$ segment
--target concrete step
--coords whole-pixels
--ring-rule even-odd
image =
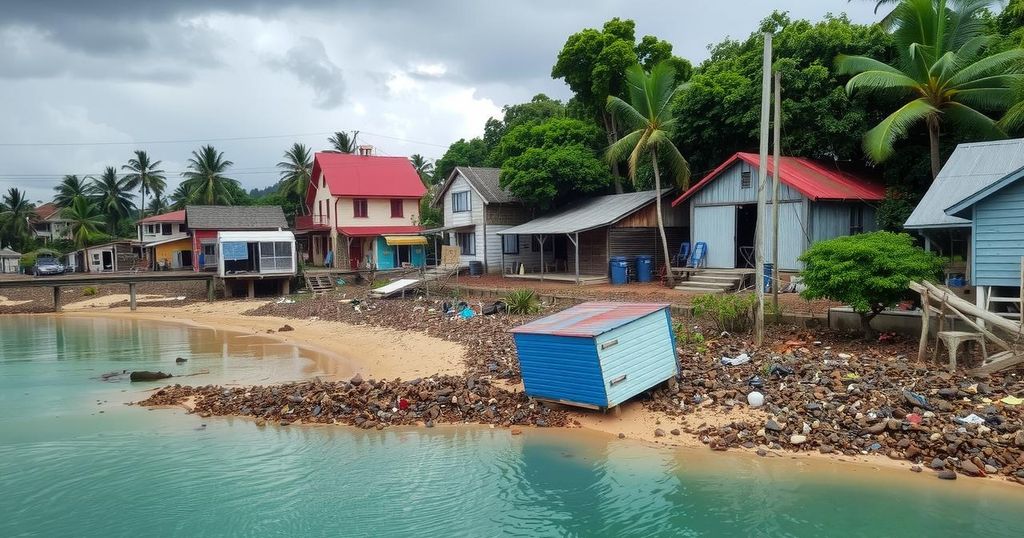
[[[690,285],[681,285],[676,287],[673,289],[680,291],[690,292],[707,293],[724,293],[729,290],[722,288],[704,288],[694,287]]]
[[[690,280],[696,282],[718,283],[734,285],[738,284],[741,280],[741,277],[731,276],[719,276],[700,274],[691,276]]]
[[[685,281],[680,285],[698,290],[717,290],[724,291],[732,288],[733,286],[729,284],[719,283],[713,283],[693,281]]]

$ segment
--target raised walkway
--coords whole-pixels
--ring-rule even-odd
[[[174,272],[174,271],[161,272],[131,273],[82,273],[46,276],[0,275],[0,289],[5,289],[35,287],[53,287],[54,311],[59,313],[62,309],[60,297],[61,287],[118,284],[128,284],[130,298],[129,302],[131,310],[136,310],[136,287],[138,283],[157,282],[204,281],[207,285],[207,301],[213,301],[216,275],[212,273],[198,273],[189,271]]]

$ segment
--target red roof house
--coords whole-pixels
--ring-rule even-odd
[[[778,269],[785,271],[798,271],[803,267],[798,258],[814,242],[839,236],[876,230],[875,207],[885,196],[884,186],[875,180],[841,169],[832,163],[797,157],[782,157],[779,173],[780,186],[779,209],[779,252]],[[691,244],[702,242],[707,245],[706,262],[709,268],[745,268],[753,266],[753,252],[757,213],[756,209],[759,159],[756,154],[739,152],[733,155],[673,201],[674,207],[689,203]],[[770,226],[774,162],[768,158],[765,228]],[[772,264],[770,237],[766,232],[766,261]]]
[[[372,155],[372,148],[360,147],[360,154],[347,154],[335,152],[319,152],[315,154],[306,200],[307,215],[296,218],[297,234],[305,236],[306,262],[315,265],[328,265],[336,267],[389,269],[407,264],[418,265],[425,263],[424,238],[397,237],[415,235],[423,229],[419,225],[419,203],[427,190],[408,158]]]

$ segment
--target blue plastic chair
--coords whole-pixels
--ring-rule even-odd
[[[672,258],[671,263],[672,266],[685,266],[690,254],[691,248],[691,244],[688,242],[682,242],[680,246],[679,252]]]
[[[698,268],[706,265],[707,244],[704,242],[697,242],[694,247],[690,261],[687,266],[693,268]]]

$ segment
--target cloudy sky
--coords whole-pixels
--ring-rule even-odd
[[[32,200],[49,200],[54,183],[64,174],[98,174],[106,165],[122,165],[137,148],[162,161],[172,189],[192,150],[209,141],[235,163],[232,175],[248,188],[271,185],[278,179],[274,166],[292,141],[323,149],[328,132],[359,129],[361,142],[373,144],[380,154],[440,156],[452,140],[480,135],[486,118],[500,114],[501,105],[525,101],[540,91],[564,99],[569,93],[561,81],[550,80],[550,68],[567,35],[615,16],[635,19],[638,35],[653,34],[674,44],[676,53],[697,63],[707,57],[707,45],[729,37],[745,38],[772,9],[788,10],[793,17],[817,20],[829,12],[845,12],[856,22],[874,21],[873,2],[837,0],[591,1],[465,1],[173,0],[38,0],[6,4],[0,22],[0,191],[15,186],[27,189]]]

